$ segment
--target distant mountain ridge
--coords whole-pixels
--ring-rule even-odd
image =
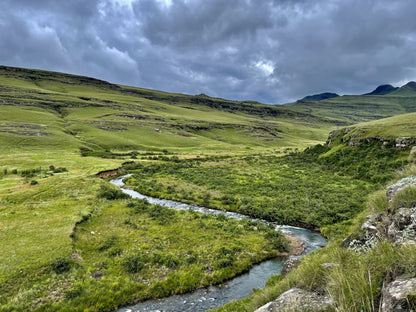
[[[339,95],[335,93],[325,92],[326,93],[322,93],[313,95],[306,96],[299,101],[319,101],[336,97],[339,97]]]

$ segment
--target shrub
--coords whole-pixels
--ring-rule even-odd
[[[265,238],[269,240],[273,247],[274,248],[279,250],[280,251],[288,251],[289,246],[289,242],[288,241],[280,231],[276,231],[268,229],[265,235]]]
[[[66,257],[58,257],[52,262],[51,266],[53,270],[56,274],[61,274],[69,271],[73,265],[74,263],[74,261]]]
[[[30,183],[30,185],[34,185],[38,184],[38,181],[34,180],[33,179]]]
[[[123,199],[131,198],[130,197],[130,196],[124,193],[119,189],[110,185],[106,184],[100,186],[100,190],[98,194],[99,199],[100,198],[104,198],[108,200]]]
[[[137,252],[139,253],[127,255],[122,261],[121,263],[125,270],[130,273],[139,273],[145,266],[145,265],[148,261],[148,257],[147,255],[140,252]]]
[[[103,251],[109,249],[115,245],[119,239],[116,235],[111,235],[113,236],[108,237],[98,249],[99,251]]]

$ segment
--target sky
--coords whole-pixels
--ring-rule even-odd
[[[177,0],[0,0],[0,64],[5,65],[58,71],[89,76],[115,83],[179,93],[202,94],[234,100],[253,100],[273,104],[290,102],[311,94],[334,92],[341,94],[360,94],[372,91],[379,85],[388,83],[398,86],[416,78],[416,0]]]

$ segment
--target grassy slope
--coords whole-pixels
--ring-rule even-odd
[[[370,122],[362,123],[349,127],[352,131],[347,135],[354,136],[359,136],[361,139],[378,137],[386,139],[392,139],[402,137],[416,137],[416,113],[409,113],[379,120]]]

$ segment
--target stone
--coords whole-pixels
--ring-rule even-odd
[[[391,200],[394,195],[398,192],[404,189],[406,186],[411,185],[416,186],[416,176],[410,176],[400,180],[396,183],[388,187],[386,193],[388,200]]]
[[[267,304],[254,311],[257,312],[263,312],[286,311],[319,311],[327,309],[333,302],[331,298],[327,295],[321,295],[315,292],[310,291],[298,288],[292,288],[282,294],[275,300]]]
[[[395,280],[382,289],[382,301],[380,311],[383,312],[389,312],[410,311],[409,303],[407,299],[409,295],[416,295],[416,278],[399,277]]]
[[[286,260],[283,265],[280,274],[284,277],[288,274],[295,269],[299,267],[300,263],[301,263],[299,259],[293,258],[289,258],[291,259]]]
[[[388,233],[387,231],[388,236],[390,239],[394,239],[395,238],[397,233],[394,221],[390,224],[390,225],[388,229]]]
[[[376,233],[377,231],[377,227],[370,221],[372,220],[367,220],[369,221],[364,222],[362,226],[361,225],[361,229],[365,231],[372,232]]]
[[[394,217],[394,222],[396,223],[398,230],[403,230],[409,225],[412,223],[412,214],[411,209],[407,208],[399,208],[396,213]]]
[[[91,278],[92,277],[97,280],[99,280],[105,275],[99,270],[96,271],[91,274]]]
[[[416,153],[416,146],[414,146],[411,148],[410,155],[412,155]]]

